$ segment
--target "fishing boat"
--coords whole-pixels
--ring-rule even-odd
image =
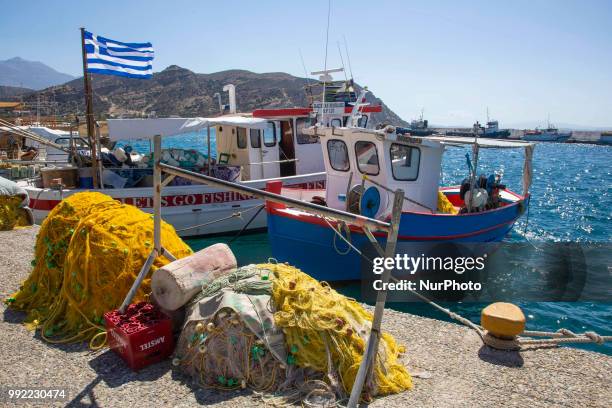
[[[496,120],[488,120],[485,127],[481,125],[478,121],[474,124],[471,131],[450,130],[445,133],[449,136],[475,137],[475,136],[487,138],[504,139],[508,138],[510,135],[510,131],[507,129],[499,129],[499,122]]]
[[[321,139],[326,176],[326,188],[318,190],[294,190],[278,183],[270,183],[267,189],[273,192],[359,214],[378,220],[388,220],[391,215],[393,191],[401,188],[405,193],[399,229],[398,242],[427,241],[440,241],[495,242],[503,239],[528,206],[531,180],[531,166],[534,144],[521,141],[439,136],[419,137],[402,135],[392,125],[380,130],[359,129],[351,127],[333,128],[318,125],[304,131]],[[333,281],[359,279],[361,256],[357,251],[370,244],[371,233],[362,226],[336,222],[276,203],[267,203],[268,234],[273,256],[280,262],[287,262],[309,272],[316,279]],[[482,148],[524,148],[525,156],[522,194],[512,192],[501,183],[500,176],[477,176],[478,151]],[[461,186],[439,187],[442,157],[446,148],[471,145],[473,152],[470,174]],[[382,245],[385,236],[374,234]],[[440,209],[439,202],[446,203],[445,210]]]
[[[426,136],[431,135],[436,133],[435,130],[428,127],[428,120],[424,118],[424,113],[422,109],[419,118],[410,122],[410,126],[407,128],[396,128],[401,132],[409,134],[415,136]]]
[[[282,180],[287,187],[307,190],[324,188],[325,176],[319,140],[315,137],[304,134],[303,130],[312,124],[313,107],[280,109],[259,109],[247,114],[232,113],[223,116],[208,118],[164,118],[108,120],[110,142],[129,142],[151,139],[154,135],[171,136],[207,130],[208,146],[211,147],[211,130],[216,135],[216,151],[210,150],[213,154],[206,156],[194,151],[179,149],[165,149],[163,161],[174,164],[186,164],[189,169],[263,189],[268,180]],[[173,225],[181,236],[195,236],[226,233],[234,231],[265,229],[266,223],[263,202],[248,195],[232,193],[201,184],[194,184],[178,178],[168,181],[162,199],[164,221]],[[19,182],[29,195],[36,223],[40,223],[63,198],[83,190],[100,191],[116,199],[151,213],[153,205],[153,198],[151,156],[131,154],[126,146],[115,150],[120,160],[112,168],[112,163],[98,170],[104,187],[95,189],[86,180],[92,176],[80,177],[82,169],[91,172],[93,168],[77,169],[81,186],[42,186],[40,179]],[[329,123],[344,123],[352,110],[349,104],[343,104],[341,110],[329,117]],[[365,118],[372,113],[381,112],[381,106],[365,106],[361,109]],[[190,164],[187,159],[196,157]]]
[[[499,129],[499,122],[496,120],[488,120],[484,129],[481,136],[487,138],[493,138],[504,139],[510,137],[510,131],[507,129]]]
[[[547,123],[547,127],[544,129],[527,130],[524,135],[522,139],[526,141],[549,142],[566,142],[572,135],[572,131],[564,132],[560,131],[557,127],[550,123],[550,118]]]

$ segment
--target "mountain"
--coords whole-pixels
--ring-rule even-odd
[[[34,90],[27,88],[16,87],[10,86],[4,86],[0,85],[0,99],[15,99],[15,98],[29,93],[34,92]]]
[[[179,116],[188,117],[217,115],[219,112],[218,101],[213,95],[219,92],[226,102],[227,96],[222,90],[223,86],[230,83],[236,86],[237,110],[243,112],[249,112],[258,108],[302,107],[307,105],[304,87],[311,80],[279,72],[259,74],[244,70],[230,70],[207,74],[199,74],[178,66],[173,65],[145,80],[102,75],[92,75],[92,85],[94,93],[94,112],[100,117],[140,117],[154,114],[160,117]],[[81,114],[84,110],[83,79],[79,78],[61,85],[51,87],[27,96],[26,101],[35,102],[38,96],[43,100],[57,102],[59,113],[73,115],[77,106]],[[373,123],[385,122],[401,125],[407,124],[370,92],[366,100],[373,104],[382,104],[384,111],[373,118]]]
[[[25,60],[19,57],[15,57],[4,61],[0,61],[0,85],[19,87],[24,87],[39,90],[55,85],[64,83],[73,79],[73,76],[59,72],[41,62]]]

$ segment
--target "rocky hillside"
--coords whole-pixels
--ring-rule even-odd
[[[303,87],[310,80],[283,73],[265,73],[259,74],[243,70],[231,70],[208,74],[199,74],[177,66],[171,66],[161,72],[154,74],[152,79],[147,80],[123,78],[113,76],[93,75],[94,105],[95,113],[100,117],[139,117],[154,114],[159,117],[182,116],[187,117],[216,115],[219,111],[217,99],[212,96],[219,91],[227,104],[227,95],[222,90],[223,86],[229,83],[235,84],[236,88],[238,110],[244,112],[259,108],[299,107],[308,105]],[[79,78],[64,84],[29,94],[25,99],[34,102],[40,93],[41,99],[57,102],[60,114],[74,114],[77,107],[82,114],[84,110],[83,79]],[[370,103],[383,105],[383,112],[372,119],[376,123],[407,124],[371,93],[367,96]]]
[[[14,99],[19,97],[19,96],[27,94],[33,92],[33,90],[28,88],[15,87],[11,86],[4,86],[0,85],[0,99],[14,100]]]

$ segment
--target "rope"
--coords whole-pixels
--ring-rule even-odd
[[[229,244],[230,244],[240,237],[242,233],[246,230],[251,223],[259,214],[265,206],[265,204],[262,204],[257,211],[249,220],[243,227],[228,243]]]
[[[519,349],[523,346],[544,345],[555,345],[571,343],[592,343],[601,344],[612,341],[612,336],[603,336],[593,331],[586,332],[582,334],[576,334],[567,329],[560,329],[556,332],[536,331],[523,331],[523,337],[552,337],[549,339],[527,339],[520,337],[513,339],[501,339],[493,336],[480,326],[466,318],[440,305],[423,295],[414,290],[406,288],[407,291],[414,295],[427,304],[445,314],[450,318],[474,330],[485,344],[498,349]],[[373,261],[367,257],[342,235],[325,217],[322,217],[335,234],[345,241],[348,245],[364,259],[373,265]],[[393,276],[389,277],[394,283],[399,283],[399,280]]]
[[[180,229],[176,229],[175,231],[177,232],[181,232],[201,227],[203,227],[237,217],[241,217],[244,214],[254,209],[259,208],[261,209],[263,205],[259,205],[261,206],[255,206],[247,209],[243,211],[235,212],[232,215],[224,217],[208,222]]]

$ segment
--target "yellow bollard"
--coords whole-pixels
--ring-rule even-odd
[[[497,302],[486,307],[482,310],[481,317],[481,325],[493,336],[504,339],[511,339],[520,334],[524,331],[526,321],[525,316],[520,308],[514,304],[502,302]]]

